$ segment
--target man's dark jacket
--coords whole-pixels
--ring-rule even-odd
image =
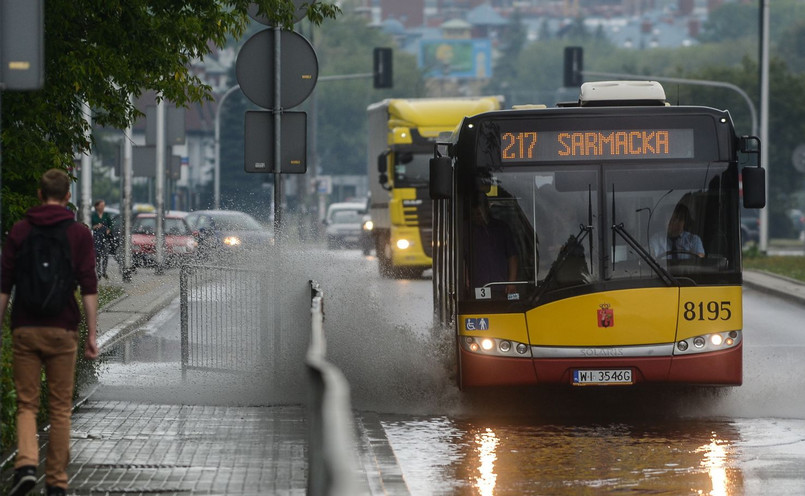
[[[16,256],[23,242],[31,231],[32,225],[47,226],[56,224],[67,219],[73,219],[75,214],[61,205],[39,205],[28,210],[24,219],[15,223],[7,237],[0,259],[0,291],[5,294],[10,294],[15,282],[15,270]],[[90,230],[83,224],[76,222],[67,228],[66,235],[71,248],[71,258],[74,275],[83,295],[97,293],[97,279],[95,271],[95,256],[93,239]],[[54,327],[77,330],[81,315],[76,299],[70,298],[66,307],[59,315],[48,317],[30,314],[20,305],[13,305],[11,315],[11,328],[15,329],[23,326]]]

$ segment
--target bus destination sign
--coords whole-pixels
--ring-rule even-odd
[[[530,162],[584,161],[647,159],[691,159],[694,155],[694,129],[643,129],[613,130],[602,130],[542,131],[506,131],[500,133],[501,153],[501,163]]]

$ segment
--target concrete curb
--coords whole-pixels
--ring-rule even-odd
[[[751,270],[753,271],[744,271],[743,285],[750,288],[788,301],[792,303],[805,306],[805,284],[798,280],[765,271]]]
[[[134,335],[141,329],[137,329],[155,316],[159,312],[169,305],[179,294],[178,288],[176,291],[169,291],[163,294],[159,297],[147,308],[140,312],[127,312],[131,314],[118,324],[110,328],[97,338],[97,342],[100,352],[102,353],[118,342]]]

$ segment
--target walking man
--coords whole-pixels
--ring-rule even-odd
[[[73,213],[66,208],[70,195],[70,177],[61,169],[50,169],[41,178],[38,194],[42,204],[28,210],[23,220],[15,223],[7,237],[0,259],[0,321],[5,314],[12,290],[16,288],[11,314],[13,373],[17,396],[17,427],[18,449],[13,486],[9,494],[15,496],[27,494],[36,484],[39,457],[36,419],[39,408],[41,369],[44,365],[49,392],[49,416],[51,427],[46,457],[45,482],[48,495],[66,495],[68,480],[66,470],[69,459],[71,417],[80,312],[75,296],[76,283],[80,288],[88,332],[84,353],[87,359],[97,358],[96,330],[98,301],[93,240],[90,231],[82,224],[75,222]],[[31,294],[37,294],[28,283],[41,277],[28,268],[31,258],[41,266],[60,266],[69,276],[65,285],[56,285],[66,297],[56,296],[56,306],[49,303],[54,292],[50,291],[44,301],[32,301]],[[60,251],[66,259],[42,264],[43,253],[55,253],[42,248],[46,242],[42,238],[49,238],[50,242],[69,249]]]

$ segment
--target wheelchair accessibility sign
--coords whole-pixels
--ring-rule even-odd
[[[479,331],[488,330],[489,326],[489,318],[465,318],[465,330],[474,331]]]

